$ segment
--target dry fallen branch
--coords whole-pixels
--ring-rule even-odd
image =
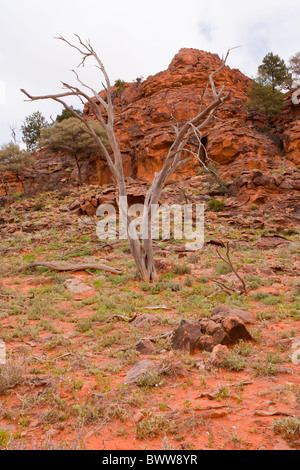
[[[224,242],[216,240],[212,240],[207,242],[206,241],[206,245],[212,245],[216,247],[216,251],[220,259],[228,266],[229,266],[232,271],[236,276],[240,282],[242,288],[239,290],[234,287],[230,287],[219,281],[213,279],[213,281],[229,294],[234,292],[236,293],[243,294],[247,291],[245,282],[234,266],[230,257],[230,249],[229,242]],[[225,257],[220,254],[219,248],[225,248],[226,250]]]
[[[154,336],[143,338],[135,342],[133,346],[125,346],[118,351],[126,351],[133,348],[134,345],[134,347],[138,346],[140,343],[146,340],[153,341],[151,342],[156,342],[160,340],[161,339],[165,339],[172,336],[173,334],[173,330],[171,331]]]
[[[110,323],[113,319],[116,319],[130,323],[134,321],[137,317],[139,315],[135,314],[131,317],[129,317],[121,315],[115,314],[110,319],[106,321],[106,323]]]
[[[253,412],[255,416],[259,416],[263,417],[263,416],[267,417],[272,416],[281,416],[279,415],[286,416],[293,416],[293,413],[291,413],[284,411],[280,410],[276,410],[271,412],[267,412],[262,410],[255,410]]]
[[[49,268],[50,270],[63,271],[78,271],[90,269],[102,270],[110,272],[116,274],[122,274],[122,271],[118,269],[114,268],[101,264],[89,264],[67,265],[64,266],[60,265],[56,265],[52,263],[46,262],[33,262],[18,269],[18,271],[22,271],[31,268],[38,267],[40,266]]]

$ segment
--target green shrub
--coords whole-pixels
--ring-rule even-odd
[[[175,266],[173,270],[175,274],[181,275],[184,274],[190,274],[191,272],[191,266],[187,264],[183,264]]]
[[[7,359],[6,364],[0,366],[0,395],[4,394],[11,388],[18,384],[22,379],[24,371],[23,365],[11,359]]]
[[[222,365],[225,368],[231,371],[240,371],[244,370],[247,364],[245,360],[241,358],[238,354],[232,351],[231,350],[230,354],[227,359]]]
[[[287,418],[275,419],[273,422],[273,430],[275,434],[282,434],[283,436],[284,437],[290,441],[293,441],[297,439],[297,435],[299,431],[300,424],[300,420],[296,417],[285,417]]]
[[[223,211],[225,207],[225,202],[214,198],[212,198],[208,203],[208,205],[209,209],[216,212],[221,211]]]

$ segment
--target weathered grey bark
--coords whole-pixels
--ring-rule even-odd
[[[76,265],[56,265],[52,263],[40,261],[41,262],[34,262],[23,266],[17,271],[20,271],[31,268],[38,267],[46,267],[51,270],[60,271],[81,271],[85,270],[90,269],[102,270],[110,272],[114,274],[122,274],[121,270],[114,268],[102,264],[92,263],[88,263]]]
[[[81,87],[80,88],[63,83],[63,87],[68,91],[59,94],[40,96],[33,96],[24,90],[20,90],[31,100],[51,99],[61,104],[85,125],[87,131],[95,140],[103,152],[116,184],[120,196],[127,197],[121,153],[114,131],[114,114],[113,99],[110,81],[104,66],[89,41],[83,42],[79,36],[75,35],[78,41],[78,45],[71,43],[61,36],[58,38],[79,52],[82,56],[82,60],[78,67],[85,64],[86,58],[93,57],[105,80],[106,100],[104,100],[96,90],[81,81],[77,73],[73,70]],[[145,208],[142,226],[143,240],[138,240],[131,237],[128,231],[131,219],[127,212],[122,210],[123,219],[127,232],[128,240],[131,251],[141,277],[144,281],[155,281],[157,277],[154,261],[151,232],[153,214],[151,207],[158,204],[164,185],[173,173],[192,158],[188,153],[199,158],[201,147],[201,133],[213,117],[216,110],[226,101],[230,98],[229,93],[224,95],[224,87],[217,93],[213,78],[215,74],[223,69],[229,53],[229,50],[221,67],[210,75],[210,82],[213,94],[213,100],[209,105],[199,111],[198,115],[184,124],[181,129],[176,129],[177,135],[170,149],[160,172],[155,174],[153,182],[147,193],[145,201]],[[112,151],[112,156],[107,150],[89,123],[87,117],[78,115],[63,99],[72,96],[77,96],[83,104],[88,103],[95,117],[107,134]],[[195,133],[199,138],[199,151],[197,155],[185,147],[190,137]],[[83,89],[89,90],[93,95],[89,96]],[[101,107],[96,103],[100,103]]]
[[[78,180],[79,186],[82,186],[82,181],[81,170],[81,166],[80,166],[78,157],[75,153],[74,157],[77,168],[78,174]]]

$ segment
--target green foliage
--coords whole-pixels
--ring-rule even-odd
[[[138,87],[138,85],[139,85],[143,82],[144,78],[143,76],[141,76],[137,77],[134,81]]]
[[[8,432],[4,430],[0,430],[0,449],[1,449],[5,448],[8,443],[10,439],[10,436]]]
[[[20,149],[20,147],[12,142],[2,146],[0,150],[0,172],[10,171],[18,173],[26,167],[30,166],[34,162],[29,152]]]
[[[163,416],[156,415],[153,413],[149,413],[146,419],[142,420],[141,422],[136,425],[136,435],[138,439],[150,439],[165,435],[166,433],[171,432],[175,430],[175,425],[174,421],[168,419]]]
[[[4,145],[0,148],[0,173],[9,172],[13,172],[18,180],[22,185],[24,192],[25,190],[23,182],[20,178],[20,173],[27,167],[31,166],[34,161],[29,152],[20,149],[18,145],[12,142]],[[7,195],[7,187],[6,183],[2,180],[4,184],[6,193]]]
[[[116,88],[113,94],[114,97],[121,96],[121,94],[125,91],[126,85],[124,80],[118,79],[117,79],[114,84],[114,85]]]
[[[282,434],[287,440],[292,442],[296,440],[300,424],[300,420],[295,416],[291,416],[286,418],[275,419],[273,422],[273,430],[275,434]]]
[[[278,90],[273,88],[269,85],[264,85],[260,78],[253,81],[251,88],[249,88],[248,93],[250,100],[248,104],[249,109],[261,113],[266,114],[269,119],[275,116],[279,113],[283,106],[283,99],[284,95]]]
[[[26,117],[21,128],[23,136],[22,137],[23,142],[26,144],[27,151],[33,151],[37,146],[41,131],[41,129],[49,127],[49,123],[47,122],[45,118],[40,111],[37,111]]]
[[[293,75],[295,78],[296,79],[300,79],[300,51],[290,58],[289,63],[289,70]]]
[[[191,266],[187,264],[181,264],[174,267],[174,273],[178,275],[187,274],[191,274]]]
[[[277,115],[282,108],[284,95],[282,91],[288,88],[292,85],[292,76],[283,59],[271,52],[264,57],[261,65],[258,68],[258,74],[248,91],[250,99],[248,106],[250,110],[265,114],[270,119]]]
[[[73,114],[67,109],[65,107],[61,113],[62,114],[57,115],[56,120],[56,122],[61,122],[67,119],[74,117]],[[74,109],[73,106],[70,106],[71,109],[79,115],[82,116],[82,111],[78,109]]]
[[[215,211],[220,211],[224,210],[225,206],[225,202],[220,200],[213,198],[208,202],[208,206],[210,210]]]
[[[103,151],[92,136],[86,132],[84,125],[75,117],[71,117],[67,119],[63,119],[61,122],[56,122],[53,126],[42,129],[39,141],[39,147],[46,147],[49,151],[58,152],[62,152],[74,158],[78,169],[79,181],[80,185],[82,183],[80,170],[81,166],[79,162],[82,158],[87,158],[92,155],[99,156],[103,155]],[[108,147],[108,140],[105,132],[101,126],[94,121],[90,121],[90,125],[103,143],[104,147]]]
[[[258,68],[258,76],[261,80],[263,85],[269,87],[273,90],[277,89],[281,90],[288,87],[292,85],[292,79],[284,60],[277,55],[275,55],[271,52],[264,57],[261,65]]]
[[[0,370],[0,395],[4,394],[11,388],[18,384],[23,379],[24,369],[22,364],[13,360],[14,359],[8,359],[5,365],[1,365]]]

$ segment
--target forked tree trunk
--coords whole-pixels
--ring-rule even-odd
[[[202,97],[199,113],[183,125],[181,129],[175,128],[176,136],[159,173],[156,173],[153,181],[147,193],[145,201],[145,214],[143,218],[142,233],[147,235],[141,240],[132,238],[128,230],[131,220],[127,210],[122,215],[126,229],[129,245],[138,270],[143,281],[155,281],[157,277],[154,261],[151,232],[152,219],[153,215],[150,209],[158,204],[164,185],[173,173],[193,157],[197,158],[205,167],[205,163],[201,159],[201,153],[205,150],[202,139],[202,131],[212,119],[216,110],[226,101],[230,98],[230,94],[223,94],[225,85],[217,93],[213,78],[216,73],[221,71],[225,65],[229,52],[228,51],[221,67],[210,74],[209,78],[213,96],[212,102],[204,107]],[[33,97],[24,90],[20,90],[31,100],[51,99],[63,105],[67,110],[84,124],[86,132],[92,136],[103,153],[114,178],[120,196],[127,197],[123,168],[123,163],[120,148],[114,130],[114,117],[113,94],[108,76],[105,68],[89,41],[83,42],[79,35],[75,35],[78,41],[78,45],[71,43],[61,36],[58,38],[76,50],[81,54],[82,60],[79,66],[84,65],[86,60],[91,57],[96,61],[96,66],[101,72],[105,80],[106,99],[102,98],[100,94],[91,87],[80,80],[77,72],[73,71],[81,88],[63,83],[63,87],[68,91],[58,94]],[[82,104],[87,102],[95,118],[107,133],[112,153],[110,154],[90,124],[88,118],[79,114],[62,99],[71,96],[77,96]],[[191,136],[196,136],[199,143],[199,147],[197,152],[192,151],[186,146]],[[89,90],[93,96],[88,95],[84,90]]]
[[[142,280],[146,282],[151,282],[157,280],[157,275],[155,265],[154,263],[153,248],[151,240],[147,240],[143,242],[143,244],[137,247],[131,242],[133,242],[129,237],[128,239],[132,254],[136,264],[139,273]]]
[[[82,182],[81,167],[79,163],[78,156],[76,155],[74,156],[77,168],[78,174],[78,178],[79,186],[82,186]]]

